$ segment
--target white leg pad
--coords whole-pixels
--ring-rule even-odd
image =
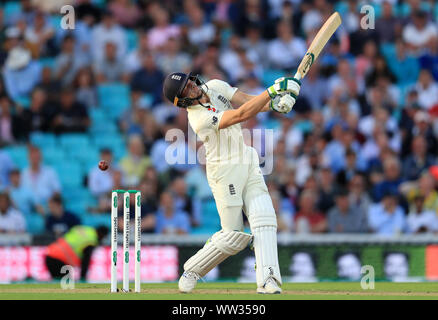
[[[272,277],[277,281],[280,286],[282,283],[278,260],[277,241],[277,222],[274,208],[269,194],[262,194],[252,199],[246,204],[248,217],[254,239],[253,244],[255,252],[256,262],[256,275],[258,287],[262,287],[268,278]]]
[[[203,278],[209,271],[230,256],[235,255],[246,247],[251,240],[253,236],[244,232],[236,231],[219,231],[212,236],[202,248],[184,264],[184,271],[191,271],[196,273]]]

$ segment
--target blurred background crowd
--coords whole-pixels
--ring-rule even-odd
[[[110,225],[110,194],[113,189],[139,189],[142,193],[142,228],[144,233],[211,234],[221,228],[203,164],[168,165],[164,157],[170,142],[164,139],[166,132],[174,127],[189,132],[185,110],[177,109],[162,97],[162,81],[169,72],[198,72],[205,80],[222,79],[250,94],[259,94],[277,78],[293,72],[322,23],[336,10],[342,15],[343,23],[303,82],[299,100],[290,114],[262,113],[242,126],[248,129],[273,129],[274,137],[270,151],[274,161],[273,172],[265,176],[277,213],[279,233],[375,233],[389,236],[404,233],[438,232],[438,119],[438,5],[433,1],[406,0],[346,1],[324,0],[184,0],[180,1],[116,0],[23,0],[2,2],[0,6],[0,213],[0,233],[21,233],[62,235],[74,225]],[[62,29],[60,8],[66,4],[75,6],[74,30]],[[361,28],[361,7],[366,4],[373,7],[376,19],[369,29]],[[178,146],[188,154],[197,152],[201,145],[191,146],[186,142]],[[101,158],[110,162],[110,170],[100,171],[96,165]]]

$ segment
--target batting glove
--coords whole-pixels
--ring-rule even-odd
[[[299,94],[301,83],[298,79],[293,78],[289,77],[283,77],[276,79],[274,85],[270,86],[267,90],[269,95],[270,95],[271,99],[273,99],[278,95],[282,93],[289,93],[296,99]]]

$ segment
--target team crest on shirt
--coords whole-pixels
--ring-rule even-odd
[[[215,116],[213,116],[212,121],[212,125],[216,125],[218,121],[218,118]]]

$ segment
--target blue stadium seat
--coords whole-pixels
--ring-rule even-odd
[[[9,1],[7,2],[6,2],[3,8],[5,17],[8,17],[19,14],[21,11],[21,3],[17,1]]]
[[[30,97],[22,96],[14,100],[15,103],[24,108],[27,109],[30,107],[30,103],[31,103]]]
[[[130,51],[137,48],[138,46],[138,33],[134,30],[129,29],[125,29],[125,33],[128,45],[128,51]]]
[[[70,134],[64,134],[59,137],[59,140],[60,144],[64,150],[71,153],[76,152],[82,152],[80,151],[86,148],[90,145],[89,140],[89,138],[87,134],[74,133]]]
[[[264,87],[268,87],[272,85],[276,79],[281,77],[285,76],[285,73],[283,71],[279,70],[268,69],[264,71],[263,76],[262,82]]]
[[[83,180],[84,176],[83,175],[83,171],[81,167],[77,162],[69,161],[65,161],[63,162],[54,164],[53,166],[57,172],[61,181],[62,186],[69,187],[82,187]]]
[[[119,83],[106,83],[98,86],[98,96],[100,103],[101,107],[113,118],[119,118],[123,111],[130,107],[130,91],[129,87],[125,84]]]
[[[14,145],[15,146],[6,147],[5,150],[10,156],[14,163],[18,168],[22,169],[28,166],[28,151],[26,146]]]
[[[43,58],[39,60],[40,64],[41,64],[42,68],[46,68],[47,67],[53,70],[55,66],[55,59],[53,58]]]
[[[34,132],[30,134],[30,141],[32,144],[37,146],[41,148],[50,147],[55,147],[57,143],[57,140],[55,135],[50,133]]]
[[[32,214],[25,215],[26,223],[26,228],[29,233],[33,235],[35,235],[42,234],[45,230],[45,221],[43,217],[40,214],[36,213],[30,213]]]
[[[43,147],[42,146],[41,151],[43,155],[43,163],[50,165],[55,165],[59,163],[64,162],[67,158],[64,151],[60,148],[55,146],[52,147]]]
[[[107,227],[110,228],[111,226],[111,219],[109,214],[87,214],[82,217],[82,224],[94,227],[97,227],[102,225]]]
[[[114,134],[118,132],[118,128],[116,124],[112,121],[110,120],[93,122],[88,131],[89,131],[90,134],[95,135]]]

